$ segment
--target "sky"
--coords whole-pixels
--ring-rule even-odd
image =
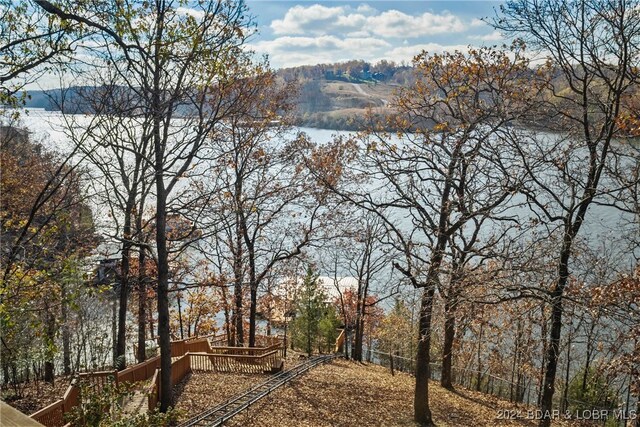
[[[482,19],[494,17],[502,1],[471,0],[425,1],[387,1],[373,0],[365,1],[285,0],[245,0],[257,29],[256,34],[251,36],[247,47],[261,56],[267,54],[271,67],[276,68],[332,63],[350,60],[363,60],[373,63],[383,59],[410,64],[413,57],[423,50],[433,53],[445,51],[466,50],[468,46],[499,45],[507,41]],[[25,87],[30,90],[55,88],[60,86],[60,76],[46,74]]]
[[[373,62],[383,59],[410,63],[413,56],[423,50],[438,52],[465,49],[469,46],[492,45],[506,43],[499,33],[481,19],[494,16],[501,2],[497,1],[299,1],[246,0],[246,4],[257,25],[258,33],[251,38],[249,45],[256,53],[268,55],[271,65],[275,68],[338,62],[354,59],[360,59]]]

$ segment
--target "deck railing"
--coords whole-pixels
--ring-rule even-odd
[[[223,336],[211,334],[200,337],[192,337],[181,340],[171,342],[171,353],[172,357],[179,357],[189,352],[195,352],[206,351],[211,347],[210,340],[216,342],[225,337]]]
[[[41,409],[30,416],[31,418],[48,427],[60,427],[65,426],[64,414],[70,412],[73,407],[79,404],[80,398],[79,400],[80,389],[74,380],[64,394],[63,398],[46,407]]]
[[[135,365],[118,372],[117,373],[117,382],[120,383],[128,382],[132,383],[134,382],[145,381],[153,376],[156,369],[160,364],[160,356],[156,356],[146,361]]]
[[[154,374],[149,385],[146,390],[148,398],[148,409],[153,410],[157,405],[159,401],[160,387],[160,369],[156,369]]]
[[[212,342],[219,343],[227,341],[224,337],[211,334],[203,337],[193,337],[171,343],[172,357],[180,357],[172,363],[171,381],[172,386],[180,382],[192,369],[199,370],[251,373],[264,373],[280,366],[284,350],[282,337],[273,336],[257,337],[257,342],[269,345],[262,347],[231,347],[211,345]],[[148,406],[150,410],[156,407],[161,395],[160,382],[160,356],[156,356],[146,361],[120,371],[115,370],[83,373],[79,374],[80,381],[87,382],[93,387],[100,390],[109,382],[113,382],[117,385],[126,382],[130,383],[151,380],[146,390],[148,394]],[[80,403],[80,389],[75,380],[67,390],[63,398],[29,416],[47,427],[59,427],[66,426],[63,416]]]
[[[279,358],[279,350],[273,350],[259,355],[218,354],[204,353],[187,353],[191,360],[190,367],[192,371],[209,371],[226,372],[249,373],[263,373],[271,371],[278,364]]]

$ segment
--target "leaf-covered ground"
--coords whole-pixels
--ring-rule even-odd
[[[174,387],[174,395],[175,407],[180,413],[179,421],[184,421],[203,411],[223,402],[254,385],[264,382],[268,377],[268,375],[247,374],[204,372],[195,372],[187,375],[183,381]]]
[[[1,393],[2,400],[17,409],[23,413],[28,415],[62,398],[70,384],[72,376],[60,376],[55,378],[55,381],[53,385],[43,381],[24,383],[19,386],[20,391],[17,395],[15,390],[10,386],[3,386]]]
[[[414,378],[401,372],[392,377],[388,369],[375,365],[358,363],[342,360],[338,360],[314,369],[263,399],[224,425],[233,427],[256,426],[336,427],[367,426],[414,426],[412,419],[412,410]],[[535,422],[523,420],[513,421],[497,420],[498,411],[516,407],[511,404],[480,393],[464,390],[454,393],[446,390],[431,382],[431,405],[436,423],[439,427],[478,426],[534,426]],[[234,390],[239,391],[257,382],[254,377],[224,374],[196,374],[186,381],[177,407],[202,410],[226,399]],[[557,422],[554,426],[572,425],[566,422]]]

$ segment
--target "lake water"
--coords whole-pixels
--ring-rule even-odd
[[[586,221],[581,232],[581,237],[587,241],[591,247],[595,250],[602,246],[615,249],[617,243],[624,234],[633,233],[638,233],[638,228],[632,215],[623,213],[612,207],[593,205],[589,209]],[[70,147],[65,132],[63,117],[61,113],[41,110],[31,110],[22,116],[22,121],[35,138],[48,148],[60,151],[66,151]],[[303,131],[315,142],[321,144],[331,141],[335,135],[347,135],[351,133],[330,130],[309,128],[296,128],[291,132]],[[619,256],[628,267],[632,267],[634,263],[634,258],[640,256],[637,249],[635,253],[620,249],[615,256]],[[89,122],[91,116],[74,116],[80,126]],[[407,221],[406,226],[411,228],[411,224]],[[523,209],[522,215],[529,215]],[[103,214],[97,217],[105,217]]]

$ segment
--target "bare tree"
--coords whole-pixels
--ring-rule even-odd
[[[414,400],[414,417],[421,425],[433,425],[428,401],[428,389],[431,331],[434,299],[449,240],[472,219],[489,215],[496,217],[509,216],[505,207],[512,200],[519,185],[519,172],[516,165],[510,165],[500,146],[515,136],[506,125],[524,115],[537,88],[526,61],[516,47],[515,60],[510,60],[507,54],[489,49],[472,50],[467,54],[418,55],[414,62],[417,74],[417,83],[399,94],[396,105],[400,113],[394,125],[403,130],[402,140],[394,140],[390,135],[379,132],[368,133],[359,158],[360,171],[372,177],[368,187],[356,192],[340,189],[335,178],[325,175],[324,183],[352,202],[382,217],[397,250],[404,256],[404,262],[393,264],[422,294],[419,322],[419,340],[416,361],[416,386]],[[338,143],[331,150],[343,150]]]
[[[493,25],[511,35],[519,36],[551,61],[555,78],[549,84],[549,100],[544,111],[536,118],[550,128],[560,130],[565,137],[545,141],[541,138],[529,144],[522,144],[516,147],[529,175],[524,190],[535,214],[550,228],[557,224],[553,232],[562,236],[557,251],[557,277],[549,292],[551,306],[549,339],[545,357],[546,365],[541,409],[544,416],[540,422],[540,426],[549,426],[554,392],[561,337],[564,293],[570,276],[570,267],[574,243],[584,225],[589,207],[606,192],[610,192],[603,183],[606,164],[616,137],[620,134],[618,125],[623,97],[638,81],[640,26],[640,14],[637,1],[618,0],[614,1],[585,0],[561,1],[516,0],[507,2],[501,9]]]
[[[305,167],[302,159],[310,150],[306,135],[290,132],[291,95],[295,93],[293,86],[278,83],[274,72],[264,72],[244,81],[244,89],[247,94],[243,111],[229,118],[224,127],[225,136],[218,147],[210,181],[205,187],[205,192],[211,192],[211,188],[217,188],[220,195],[210,206],[212,227],[223,225],[222,242],[233,253],[230,262],[234,280],[234,308],[235,344],[244,344],[243,317],[243,290],[248,284],[249,298],[249,346],[255,346],[257,305],[260,286],[277,265],[299,255],[315,240],[320,227],[328,227],[326,205],[330,200],[323,191],[317,191],[314,179]]]
[[[397,255],[386,242],[387,230],[383,221],[375,214],[360,209],[356,206],[350,206],[351,212],[346,212],[342,215],[339,228],[341,236],[334,237],[328,247],[323,248],[320,252],[321,261],[319,263],[324,269],[333,273],[333,280],[339,300],[338,311],[342,316],[345,327],[345,342],[348,342],[353,332],[352,360],[362,361],[365,329],[369,314],[377,308],[383,301],[395,296],[399,292],[401,280],[394,276],[392,262]],[[355,287],[350,287],[344,281],[345,277],[356,279]],[[344,357],[349,357],[346,349]]]
[[[166,411],[172,403],[171,364],[169,322],[170,253],[179,253],[191,244],[196,229],[179,227],[180,233],[171,227],[170,220],[175,215],[185,215],[185,206],[194,206],[189,191],[179,182],[184,178],[199,173],[197,165],[206,152],[207,144],[215,140],[218,125],[241,101],[241,86],[237,79],[246,72],[249,59],[241,48],[248,34],[249,18],[242,3],[223,1],[196,4],[193,9],[184,9],[174,2],[142,3],[134,5],[108,2],[96,6],[107,13],[89,14],[42,0],[36,3],[46,11],[67,21],[80,23],[101,35],[106,41],[93,51],[116,69],[120,77],[119,84],[136,94],[141,112],[151,120],[147,136],[152,154],[147,159],[155,176],[155,239],[154,256],[157,264],[158,332],[161,351],[161,410]]]

